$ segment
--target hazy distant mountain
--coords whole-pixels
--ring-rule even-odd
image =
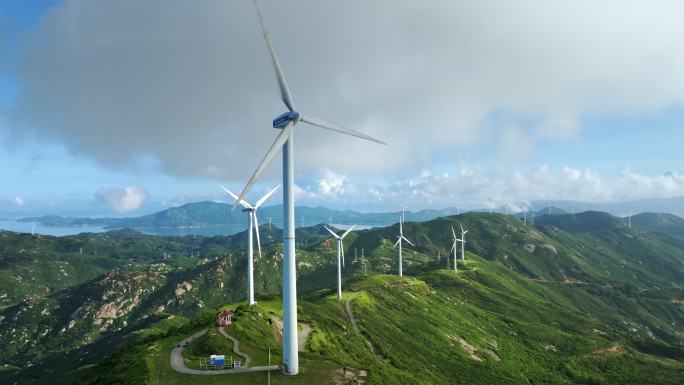
[[[155,229],[165,235],[197,232],[204,235],[233,234],[243,230],[247,224],[247,216],[238,208],[231,212],[232,205],[206,201],[186,204],[182,206],[170,208],[156,213],[130,218],[85,218],[54,216],[30,217],[20,219],[25,222],[35,221],[46,226],[68,227],[79,226],[104,226],[108,229],[126,228],[143,229]],[[385,226],[398,222],[401,212],[366,213],[350,210],[335,210],[323,207],[315,207],[297,206],[295,210],[297,228],[298,227],[330,222],[347,225],[358,224],[369,226]],[[439,210],[431,209],[414,212],[406,211],[405,216],[407,221],[423,221],[457,213],[453,207]],[[266,224],[271,219],[273,224],[282,227],[282,205],[274,205],[261,208],[258,212],[258,218],[261,224]]]
[[[533,201],[532,203],[534,208],[549,206],[556,207],[571,212],[598,211],[608,212],[614,215],[624,216],[631,211],[633,214],[644,212],[657,212],[668,213],[684,217],[684,197],[676,197],[678,198],[656,199],[649,199],[625,202],[605,203],[593,203],[573,201]]]

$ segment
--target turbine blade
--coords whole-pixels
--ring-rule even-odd
[[[401,238],[398,238],[397,242],[394,244],[393,248],[397,248],[396,247],[399,243],[401,240]]]
[[[302,116],[301,120],[309,124],[330,130],[364,139],[386,145],[387,143],[364,134],[355,130],[333,123],[329,122],[310,116]]]
[[[343,239],[351,232],[356,225],[355,223],[354,225],[347,230],[341,237]]]
[[[451,250],[450,248],[449,253],[453,251],[456,246],[456,242],[455,241],[452,245]]]
[[[251,214],[252,216],[253,214],[253,218],[256,234],[257,243],[259,256],[261,259],[261,248],[260,244],[259,227],[256,211],[252,211]]]
[[[290,92],[288,87],[281,67],[279,62],[268,31],[266,28],[257,0],[254,1],[254,2],[261,29],[269,51],[272,61],[278,82],[282,100],[286,106],[290,111],[294,111],[295,109]]]
[[[409,243],[411,246],[415,246],[413,243],[406,238],[402,236],[402,239]]]
[[[248,209],[252,208],[252,206],[250,204],[243,200],[238,198],[239,197],[225,187],[221,185],[220,186],[221,188],[233,197],[236,201],[235,203],[239,203],[244,207]]]
[[[454,229],[452,225],[451,228],[454,239],[456,238],[455,230]]]
[[[282,130],[264,157],[251,178],[243,190],[238,199],[242,199],[250,190],[280,149],[288,139],[289,135],[293,128],[293,123],[289,122]],[[237,203],[236,201],[232,209],[236,207]]]
[[[269,199],[272,195],[280,186],[279,184],[278,186],[273,189],[257,201],[254,207],[256,209],[260,207],[265,201]]]
[[[468,233],[469,230],[467,230],[465,231],[461,232],[464,234]]]
[[[400,235],[403,236],[403,228],[401,218],[400,216],[399,226],[400,224]]]
[[[340,239],[340,237],[334,232],[329,228],[326,226],[323,227],[330,232],[336,239]]]
[[[344,247],[342,239],[340,239],[340,247],[341,253],[342,267],[345,267],[345,262]]]
[[[461,228],[461,232],[464,232],[464,230],[461,224],[459,224],[460,228]]]

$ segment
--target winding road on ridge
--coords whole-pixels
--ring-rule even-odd
[[[205,329],[194,334],[180,342],[178,347],[175,348],[171,351],[170,360],[171,367],[177,372],[186,374],[203,375],[218,375],[267,371],[280,369],[278,365],[267,366],[247,367],[232,369],[205,370],[191,369],[186,366],[182,356],[183,346],[207,333],[208,329]],[[247,366],[251,359],[249,355],[239,351],[239,342],[233,337],[228,335],[223,328],[219,328],[219,332],[226,338],[230,339],[233,343],[233,350],[235,354],[245,357],[245,361],[244,365]]]

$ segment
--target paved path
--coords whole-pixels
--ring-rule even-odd
[[[346,312],[349,318],[352,325],[353,330],[356,334],[360,336],[361,334],[359,329],[356,323],[356,321],[351,310],[350,304],[351,300],[352,300],[362,292],[356,292],[348,297],[345,303]]]
[[[269,366],[250,367],[231,369],[207,370],[190,369],[185,364],[182,356],[183,346],[186,342],[190,342],[198,338],[207,333],[208,329],[205,329],[179,342],[181,347],[177,347],[172,350],[170,358],[171,367],[177,372],[186,374],[203,375],[218,375],[265,371],[278,370],[279,366],[275,365]],[[234,347],[234,351],[238,354],[245,356],[246,362],[252,358],[242,353],[237,350],[238,344],[237,340],[233,339],[232,337],[228,336],[235,344]],[[224,336],[228,335],[222,332]]]
[[[366,336],[361,333],[358,327],[352,311],[350,304],[352,300],[363,292],[357,292],[347,297],[345,304],[345,310],[350,321],[353,329],[354,333],[364,339],[368,347],[375,356],[381,359],[385,359],[377,350]]]
[[[305,351],[306,342],[312,330],[308,324],[302,323],[300,321],[299,325],[301,328],[298,333],[298,349],[301,353]],[[273,315],[271,318],[276,324],[282,336],[283,322],[280,317]]]
[[[245,360],[243,364],[244,367],[249,367],[249,365],[251,361],[251,356],[247,354],[240,351],[239,348],[239,341],[226,333],[223,327],[219,327],[218,329],[219,333],[223,335],[225,338],[230,339],[233,343],[233,352],[237,355],[242,356]]]

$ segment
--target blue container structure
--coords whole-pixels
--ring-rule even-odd
[[[225,356],[223,355],[211,355],[210,358],[210,365],[213,367],[223,367],[225,364]]]

